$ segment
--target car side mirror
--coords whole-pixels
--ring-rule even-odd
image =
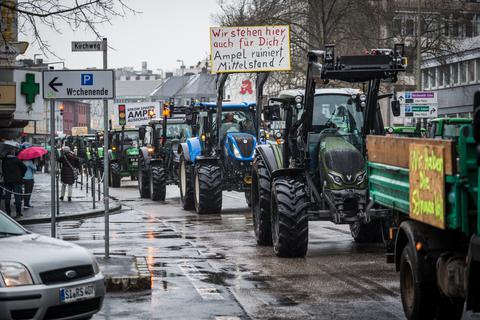
[[[400,107],[400,101],[398,100],[392,100],[391,103],[391,109],[394,116],[396,117],[400,116],[401,112]]]
[[[145,139],[146,133],[146,128],[144,127],[140,127],[139,130],[139,140],[142,141]]]

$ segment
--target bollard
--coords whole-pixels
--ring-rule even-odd
[[[59,179],[60,173],[57,169],[56,174],[56,209],[56,214],[58,217],[60,213],[59,206],[60,208],[59,202],[60,204],[60,196]]]
[[[98,193],[98,201],[102,200],[101,199],[101,178],[99,172],[98,173],[97,179],[98,183],[98,187],[97,185]]]
[[[80,179],[81,179],[80,184],[80,190],[83,190],[83,172],[81,172]]]
[[[94,181],[95,179],[93,175],[92,176],[91,181],[92,197],[93,205],[93,209],[97,208],[95,206],[95,181]]]

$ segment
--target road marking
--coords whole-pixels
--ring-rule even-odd
[[[205,300],[224,300],[224,297],[220,294],[216,288],[207,285],[201,280],[207,277],[199,271],[195,266],[189,263],[184,262],[184,263],[179,265],[180,268],[185,275],[190,281],[196,290],[199,295]]]

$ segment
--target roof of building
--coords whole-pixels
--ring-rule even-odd
[[[170,98],[175,96],[180,90],[186,86],[192,76],[173,76],[168,78],[164,83],[155,88],[150,91],[150,96],[155,99],[166,100]]]
[[[116,99],[135,98],[144,98],[149,97],[151,92],[156,88],[162,84],[163,80],[116,80]]]
[[[200,97],[212,98],[216,97],[216,76],[211,74],[205,73],[200,73],[195,75],[191,76],[188,82],[181,90],[176,93],[176,96],[180,96],[184,98],[202,98]]]

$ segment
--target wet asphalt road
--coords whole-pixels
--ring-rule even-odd
[[[121,213],[111,216],[111,253],[146,256],[151,271],[153,288],[151,292],[111,294],[107,296],[102,311],[93,319],[216,319],[220,320],[257,319],[404,319],[399,294],[398,276],[393,265],[385,263],[384,251],[381,245],[357,245],[351,239],[348,226],[341,226],[326,222],[311,222],[309,249],[306,259],[282,259],[274,256],[270,247],[256,247],[251,216],[242,194],[224,191],[222,214],[199,216],[193,212],[182,210],[179,203],[178,188],[168,187],[167,202],[157,203],[139,198],[136,183],[124,180],[122,189],[111,189],[111,195],[123,201],[124,209]],[[58,225],[58,237],[86,247],[97,253],[103,253],[103,217],[83,221],[65,222]],[[28,228],[34,232],[49,235],[49,225],[36,225]]]

